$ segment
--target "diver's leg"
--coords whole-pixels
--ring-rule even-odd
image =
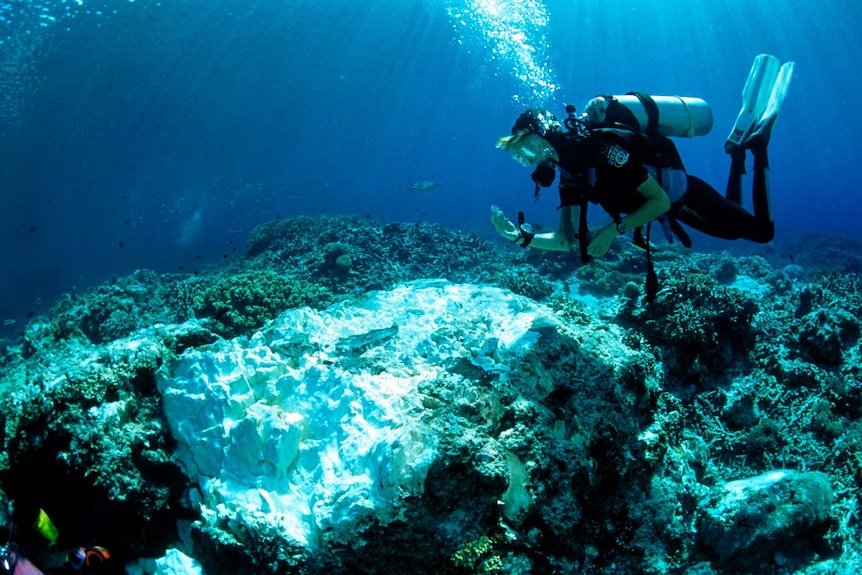
[[[774,234],[774,226],[768,216],[755,216],[744,209],[738,204],[724,197],[703,180],[688,174],[688,190],[671,215],[681,222],[714,237],[731,240],[744,239],[760,243],[765,243],[771,240]],[[755,200],[756,209],[763,213],[764,205],[768,203],[768,188],[764,185],[761,189],[764,193],[757,193]],[[760,170],[760,176],[755,175],[755,182],[766,184],[766,170]],[[765,160],[765,154],[760,158]],[[761,168],[761,164],[756,165]]]
[[[748,220],[753,217],[736,203],[727,199],[706,182],[688,173],[687,178],[688,182],[687,191],[680,202],[675,206],[671,215],[679,221],[699,231],[711,236],[724,239],[738,239],[745,228],[749,227]]]
[[[746,153],[745,148],[739,147],[730,152],[731,164],[727,185],[725,197],[731,201],[738,205],[742,205],[742,178],[745,173],[745,167]]]
[[[774,236],[774,225],[772,218],[766,164],[765,147],[755,155],[755,196],[754,200],[755,214],[751,214],[736,203],[724,197],[707,183],[694,176],[688,175],[688,190],[671,215],[681,222],[711,236],[728,240],[743,239],[760,243],[768,243]]]
[[[765,144],[750,146],[754,157],[753,178],[753,207],[757,239],[754,240],[765,243],[774,238],[774,218],[771,194],[767,148]]]

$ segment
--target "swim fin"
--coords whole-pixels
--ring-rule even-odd
[[[780,68],[780,61],[772,55],[760,54],[754,60],[742,93],[743,104],[732,130],[725,144],[725,149],[729,153],[743,144],[765,112],[778,77]]]
[[[776,80],[773,85],[767,105],[760,118],[754,126],[750,134],[745,139],[745,144],[755,138],[761,139],[764,144],[768,143],[775,120],[779,113],[782,104],[789,89],[794,68],[794,62],[787,62],[780,67]]]

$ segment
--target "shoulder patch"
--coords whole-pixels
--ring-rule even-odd
[[[603,154],[606,158],[609,165],[616,168],[620,168],[624,166],[630,157],[630,153],[617,144],[613,143],[605,144],[603,151]]]

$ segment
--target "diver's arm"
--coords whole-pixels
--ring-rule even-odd
[[[553,232],[540,233],[535,235],[529,245],[534,248],[553,251],[570,251],[577,235],[579,211],[579,206],[561,207],[561,217],[559,229]],[[504,239],[514,242],[519,246],[523,241],[518,226],[508,219],[502,211],[496,206],[492,206],[492,221],[497,231]]]
[[[632,213],[622,218],[627,230],[632,230],[649,222],[667,212],[670,208],[670,202],[668,196],[652,176],[648,176],[636,190],[646,198],[646,202]],[[615,239],[619,235],[615,222],[602,228],[590,244],[588,248],[588,254],[593,257],[600,257],[606,253]]]

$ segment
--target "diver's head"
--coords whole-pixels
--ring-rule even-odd
[[[99,573],[106,572],[112,566],[112,559],[110,554],[107,549],[97,546],[92,547],[79,547],[71,551],[66,562],[76,571],[86,567],[86,571]]]
[[[498,141],[497,147],[511,153],[516,161],[526,166],[531,165],[536,165],[549,160],[559,163],[559,156],[552,143],[557,137],[563,135],[561,124],[548,109],[532,108],[522,113],[515,122],[510,136],[501,137]]]
[[[562,127],[560,123],[552,113],[546,109],[540,108],[531,108],[522,113],[518,118],[512,128],[512,134],[514,135],[520,132],[525,132],[545,138],[554,133],[562,133]]]

